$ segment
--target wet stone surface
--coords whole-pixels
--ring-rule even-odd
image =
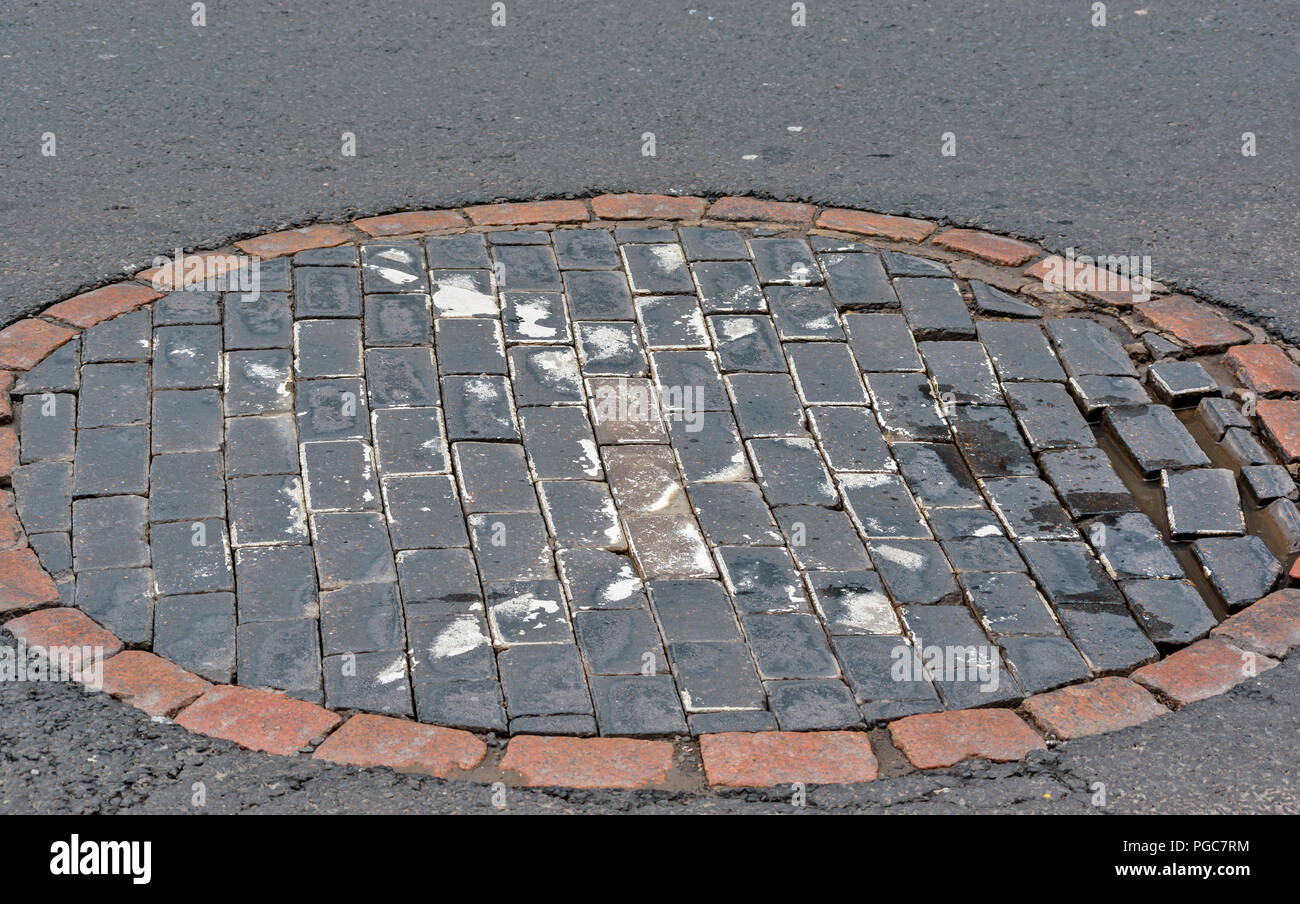
[[[1300,543],[1296,485],[1214,367],[1176,358],[1179,347],[1111,320],[976,281],[939,261],[799,231],[594,224],[361,242],[266,263],[261,295],[183,291],[89,329],[16,382],[21,460],[12,480],[17,510],[35,551],[71,601],[134,646],[149,648],[207,679],[267,688],[337,709],[373,711],[484,731],[645,737],[708,732],[861,728],[908,714],[1001,703],[1139,665],[1206,635],[1224,611],[1250,603],[1274,586]],[[1127,347],[1171,356],[1156,365]]]

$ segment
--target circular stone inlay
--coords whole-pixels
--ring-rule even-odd
[[[260,262],[256,291],[180,291],[92,328],[19,379],[21,460],[13,488],[32,546],[81,608],[130,644],[151,650],[210,680],[277,690],[333,708],[412,716],[424,722],[502,732],[633,735],[861,727],[909,714],[994,704],[1135,667],[1205,635],[1226,612],[1266,594],[1281,574],[1254,507],[1241,505],[1234,457],[1255,467],[1251,480],[1291,480],[1239,423],[1227,373],[1174,357],[1181,349],[1060,294],[1007,291],[956,276],[947,263],[801,229],[593,224],[569,228],[484,230],[347,244]]]

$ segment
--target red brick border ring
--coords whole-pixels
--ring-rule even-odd
[[[304,752],[328,762],[525,785],[588,788],[683,787],[702,768],[705,781],[714,787],[761,787],[792,783],[852,783],[875,780],[878,766],[868,733],[853,731],[730,733],[701,736],[697,761],[690,746],[660,740],[515,736],[498,759],[474,733],[373,714],[344,715],[269,691],[210,683],[149,652],[124,649],[120,640],[77,609],[61,607],[58,590],[29,547],[8,489],[0,491],[0,613],[8,633],[30,645],[92,645],[105,650],[104,690],[149,714],[250,749],[289,756]],[[920,219],[742,197],[704,198],[624,193],[591,198],[473,206],[458,210],[415,211],[293,229],[242,240],[214,256],[241,252],[270,259],[360,239],[488,228],[630,220],[794,226],[964,265],[964,273],[1010,291],[1127,312],[1196,352],[1216,352],[1251,341],[1251,334],[1207,306],[1156,285],[1149,300],[1121,282],[1119,291],[1050,292],[1038,282],[1057,261],[1031,243],[975,230],[943,227]],[[942,769],[970,757],[1009,763],[1056,742],[1130,727],[1226,691],[1276,664],[1300,643],[1300,589],[1282,589],[1229,617],[1205,638],[1125,677],[1106,677],[1027,698],[1018,710],[991,708],[908,716],[887,725],[893,741],[915,768]],[[19,460],[9,392],[18,373],[30,369],[82,330],[161,298],[153,286],[154,270],[74,297],[0,330],[0,480],[7,484]],[[1235,348],[1225,363],[1250,387],[1269,397],[1257,405],[1264,432],[1286,462],[1300,462],[1300,387],[1276,385],[1275,375],[1296,370],[1289,358],[1255,331],[1257,344]]]

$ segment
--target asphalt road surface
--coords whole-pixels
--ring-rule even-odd
[[[1090,2],[808,3],[806,27],[792,26],[790,2],[506,2],[506,26],[492,27],[489,2],[371,3],[210,0],[200,28],[187,2],[11,4],[0,15],[0,324],[166,255],[272,229],[407,208],[621,190],[757,194],[948,219],[1095,255],[1150,255],[1155,278],[1235,308],[1292,340],[1300,340],[1300,308],[1295,297],[1300,200],[1295,129],[1300,117],[1295,54],[1300,18],[1293,2],[1107,2],[1106,26],[1094,28]],[[490,806],[472,786],[265,757],[155,723],[123,705],[64,686],[0,685],[0,812],[189,810],[192,782],[205,781],[210,811],[467,811]],[[1300,665],[1293,661],[1232,693],[1134,730],[1073,743],[1042,762],[879,781],[856,792],[822,789],[809,796],[814,809],[1093,811],[1091,784],[1106,783],[1109,811],[1222,812],[1294,809]],[[509,809],[741,810],[786,807],[785,794],[714,796],[515,792]],[[356,135],[356,157],[341,155],[343,132]],[[945,132],[955,137],[956,156],[941,155]],[[1256,155],[1242,155],[1245,132],[1254,134]],[[647,132],[654,134],[655,156],[643,155]]]

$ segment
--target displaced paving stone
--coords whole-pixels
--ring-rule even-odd
[[[1273,458],[1252,434],[1241,428],[1228,428],[1221,442],[1222,449],[1235,461],[1243,465],[1263,465],[1272,463]]]
[[[1115,435],[1147,479],[1154,478],[1160,470],[1169,469],[1202,467],[1210,464],[1210,460],[1171,410],[1165,406],[1152,405],[1139,407],[1106,409],[1103,422]]]
[[[882,258],[889,271],[890,275],[894,277],[945,277],[951,275],[949,270],[944,264],[930,259],[895,251],[883,251]]]
[[[1279,451],[1286,463],[1300,461],[1300,402],[1263,399],[1258,402],[1257,411],[1266,435],[1275,448]]]
[[[1282,567],[1262,539],[1256,536],[1239,537],[1211,537],[1199,539],[1192,543],[1192,551],[1206,576],[1230,609],[1236,609],[1254,602],[1274,588],[1282,574]]]
[[[1086,418],[1091,422],[1096,422],[1107,408],[1115,407],[1150,405],[1151,398],[1138,380],[1128,376],[1083,375],[1069,378],[1068,387]]]
[[[1086,525],[1085,533],[1111,577],[1117,580],[1136,578],[1180,578],[1184,571],[1155,525],[1146,515],[1136,512],[1124,512],[1100,517]]]
[[[1218,384],[1200,363],[1191,361],[1171,361],[1153,364],[1148,370],[1147,379],[1160,401],[1175,407],[1184,407],[1195,403],[1204,396],[1217,394],[1219,390]]]
[[[975,301],[976,308],[980,313],[998,317],[1041,318],[1042,314],[1037,308],[981,281],[971,279],[969,284]]]
[[[1262,505],[1276,499],[1296,499],[1299,491],[1290,473],[1285,467],[1278,465],[1245,466],[1241,470],[1241,475],[1256,503]]]
[[[1250,389],[1266,397],[1300,392],[1300,369],[1279,347],[1263,344],[1250,344],[1232,347],[1224,356],[1224,363],[1232,373]]]
[[[1202,536],[1233,535],[1245,533],[1245,523],[1233,472],[1225,469],[1202,468],[1183,472],[1163,471],[1161,480],[1171,535],[1176,539],[1191,539]]]
[[[1223,437],[1227,429],[1234,427],[1250,430],[1251,420],[1243,414],[1239,406],[1231,400],[1217,397],[1208,397],[1201,400],[1197,408],[1197,414],[1201,421],[1211,432],[1212,438],[1217,441]]]

